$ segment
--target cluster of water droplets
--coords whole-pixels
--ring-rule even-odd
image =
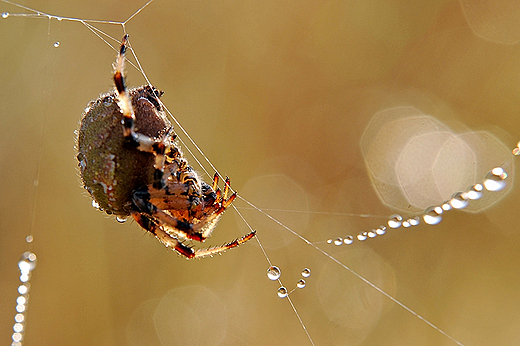
[[[36,266],[36,255],[29,251],[25,251],[18,262],[18,266],[20,270],[20,281],[21,283],[18,287],[18,292],[19,294],[16,300],[16,313],[14,318],[15,322],[13,326],[12,342],[11,346],[21,346],[23,339],[25,330],[25,326],[27,307],[29,299],[29,294],[30,284],[29,282],[32,272]]]
[[[280,286],[277,291],[277,295],[281,298],[285,298],[297,289],[302,289],[306,287],[306,280],[311,274],[310,268],[304,268],[301,273],[302,279],[298,280],[295,287],[289,292],[285,286]],[[268,278],[273,281],[280,280],[281,274],[281,270],[276,266],[272,266],[268,268],[267,273]],[[280,283],[281,285],[281,280]]]
[[[454,209],[463,209],[467,207],[471,201],[480,199],[486,191],[491,192],[496,192],[505,188],[507,184],[506,179],[508,175],[502,167],[496,167],[487,173],[483,181],[472,186],[466,191],[456,193],[448,200],[437,206],[428,207],[422,214],[413,216],[406,219],[397,214],[391,215],[387,221],[387,226],[382,225],[369,231],[364,231],[355,236],[349,235],[343,238],[339,237],[327,240],[327,244],[333,244],[337,246],[345,244],[349,245],[353,243],[356,238],[359,241],[364,241],[369,238],[374,238],[377,236],[384,235],[388,229],[396,229],[402,227],[407,228],[419,225],[422,221],[427,224],[432,225],[439,224],[442,220],[444,212]],[[520,155],[520,143],[519,141],[518,154],[514,155]]]

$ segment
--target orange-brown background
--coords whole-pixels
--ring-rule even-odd
[[[274,216],[314,243],[378,226],[385,219],[316,214],[306,212],[392,214],[374,194],[359,150],[360,137],[371,116],[378,110],[397,105],[412,105],[445,121],[457,121],[474,130],[506,130],[501,139],[512,148],[520,138],[520,45],[489,42],[474,34],[458,1],[155,1],[127,24],[131,44],[152,84],[165,91],[163,101],[220,172],[231,177],[233,187],[245,198],[261,207],[301,211],[305,213],[273,212]],[[269,265],[255,241],[212,259],[185,261],[158,244],[134,223],[121,224],[92,208],[79,183],[74,150],[74,133],[86,103],[111,87],[111,65],[116,53],[79,22],[13,17],[0,20],[0,114],[0,344],[10,343],[18,281],[17,259],[29,247],[24,241],[34,221],[32,250],[39,258],[31,283],[26,345],[160,345],[150,316],[163,297],[194,298],[186,292],[207,293],[198,306],[193,302],[168,304],[172,319],[183,316],[175,327],[161,314],[160,330],[171,328],[186,344],[267,345],[311,344],[289,304],[276,296],[277,283],[269,281],[264,273]],[[512,345],[520,342],[520,276],[519,191],[517,185],[503,201],[482,214],[450,213],[440,225],[396,231],[366,243],[340,247],[318,245],[466,345]],[[290,295],[315,345],[455,345],[452,341],[387,299],[310,246],[255,213],[243,209],[273,262],[281,267],[284,285],[293,288],[304,266],[312,269],[306,288]],[[51,14],[89,19],[124,20],[144,3],[140,1],[91,1],[74,4],[69,1],[31,1],[23,4]],[[208,244],[219,244],[247,232],[234,211],[227,212]],[[507,23],[499,15],[520,13],[514,2],[495,1],[501,12],[487,11],[480,23],[494,33]],[[123,35],[120,25],[97,25],[101,30],[118,39]],[[138,71],[128,67],[128,82],[133,85],[145,83]],[[15,7],[0,2],[0,12],[22,12]],[[204,316],[185,315],[192,305]],[[216,339],[199,339],[204,332]],[[518,33],[513,24],[509,38]]]

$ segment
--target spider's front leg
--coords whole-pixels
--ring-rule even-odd
[[[122,126],[123,124],[123,134],[126,141],[129,145],[141,151],[153,153],[155,156],[155,163],[154,186],[159,188],[164,169],[165,159],[165,153],[167,146],[166,137],[160,140],[156,140],[148,136],[135,132],[135,113],[129,96],[124,77],[125,57],[128,39],[128,34],[124,34],[119,53],[116,59],[114,75],[114,81],[117,93],[117,103],[123,115]]]

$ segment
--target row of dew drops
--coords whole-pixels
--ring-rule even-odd
[[[433,206],[426,209],[423,214],[414,216],[404,220],[402,216],[397,214],[390,216],[387,222],[388,228],[395,229],[402,227],[407,228],[419,225],[422,219],[426,224],[435,225],[441,222],[443,213],[455,209],[462,209],[467,207],[471,200],[478,200],[483,196],[484,190],[491,192],[496,192],[502,190],[506,185],[506,179],[508,175],[502,167],[495,167],[488,173],[483,181],[472,186],[467,191],[455,193],[450,200],[446,201],[439,206]],[[298,280],[295,287],[290,291],[280,282],[281,272],[280,268],[276,266],[270,266],[267,270],[267,277],[271,280],[275,281],[279,280],[280,286],[277,291],[278,298],[286,298],[297,289],[302,289],[306,287],[306,278],[310,277],[311,272],[309,268],[304,268],[301,273],[302,279]],[[352,244],[355,239],[361,241],[381,235],[386,233],[387,227],[382,225],[378,228],[370,231],[365,231],[359,234],[355,238],[351,235],[344,238],[339,237],[334,239],[328,239],[326,243],[337,245]],[[520,141],[517,146],[513,151],[513,154],[520,155]]]
[[[19,294],[16,300],[16,313],[14,318],[15,322],[13,326],[12,342],[11,346],[21,346],[24,337],[26,316],[29,298],[31,272],[35,269],[37,259],[35,254],[29,251],[25,251],[22,255],[18,263],[18,266],[20,270],[20,284],[18,287],[18,292]],[[32,242],[32,236],[27,236],[27,242]]]
[[[396,229],[402,227],[407,228],[419,225],[422,219],[426,224],[433,225],[440,223],[444,212],[454,209],[463,209],[467,207],[471,200],[478,200],[483,196],[484,190],[491,192],[496,192],[502,190],[507,184],[505,179],[509,176],[502,167],[495,167],[488,173],[483,181],[472,186],[467,191],[455,193],[450,200],[446,201],[439,206],[432,206],[426,209],[422,214],[413,216],[405,220],[401,215],[395,214],[390,216],[387,222],[387,226],[382,225],[375,229],[359,233],[356,237],[349,235],[344,238],[340,237],[333,239],[328,239],[327,243],[339,246],[344,244],[349,245],[353,243],[356,238],[359,241],[364,241],[369,238],[373,238],[386,234],[387,228]],[[517,147],[512,151],[516,155],[520,155],[520,141]]]
[[[20,284],[18,287],[18,294],[16,301],[16,313],[14,319],[15,322],[13,326],[12,342],[10,346],[21,346],[25,333],[26,317],[29,299],[29,296],[31,272],[35,269],[37,258],[35,254],[30,251],[25,251],[18,262],[18,266],[20,271]],[[0,15],[2,19],[6,19],[12,15],[8,12],[4,12]],[[26,243],[31,243],[33,240],[33,235],[26,236]],[[53,42],[53,47],[58,48],[60,45],[60,41]],[[60,22],[63,18],[55,17]],[[38,17],[43,14],[37,13]],[[15,16],[20,16],[20,14],[15,14]]]

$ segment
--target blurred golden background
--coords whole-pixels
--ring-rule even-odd
[[[512,149],[520,138],[520,5],[513,1],[496,1],[488,8],[474,0],[448,1],[173,1],[155,0],[126,24],[131,44],[151,83],[165,92],[163,102],[221,174],[230,176],[233,189],[257,207],[275,209],[269,213],[330,254],[330,258],[239,201],[235,203],[252,226],[272,263],[281,268],[283,285],[292,290],[305,267],[312,269],[305,288],[289,295],[315,345],[457,345],[336,263],[334,259],[355,270],[464,345],[512,345],[520,343],[520,229],[518,182],[499,203],[481,213],[449,212],[439,225],[395,230],[373,240],[336,247],[324,241],[379,226],[394,210],[380,202],[371,184],[360,149],[361,135],[375,112],[391,107],[412,106],[445,122],[472,130],[490,131]],[[19,280],[18,259],[28,248],[38,256],[38,264],[32,276],[25,345],[301,345],[312,344],[288,301],[277,297],[278,284],[265,277],[269,264],[255,240],[215,258],[187,261],[166,249],[132,222],[121,223],[92,208],[90,199],[80,185],[74,148],[74,133],[86,103],[112,88],[113,50],[80,21],[20,17],[0,18],[0,78],[3,86],[0,99],[0,293],[0,344],[10,343]],[[86,19],[124,21],[145,2],[134,1],[26,1],[23,5],[54,15]],[[228,210],[205,246],[220,244],[244,234],[248,229],[234,210]],[[123,33],[121,25],[95,24],[101,31],[120,41]],[[146,83],[137,69],[127,66],[129,86]],[[0,12],[29,13],[2,1]],[[24,239],[31,232],[35,240],[29,246]],[[177,129],[185,144],[190,141]],[[197,171],[203,170],[188,156]]]

